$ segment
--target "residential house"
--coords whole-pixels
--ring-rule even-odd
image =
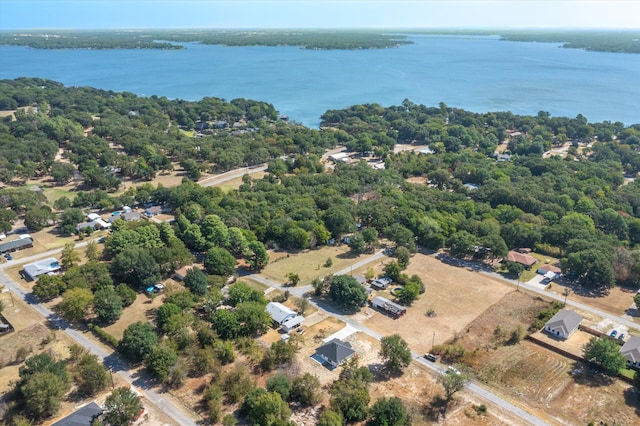
[[[333,368],[335,368],[347,360],[355,356],[356,352],[351,348],[351,344],[347,342],[343,342],[338,339],[334,339],[316,349],[315,354],[327,363]]]
[[[518,263],[522,265],[527,269],[531,268],[534,264],[538,262],[536,258],[528,254],[519,252],[514,250],[508,252],[507,261]]]
[[[162,213],[163,209],[161,206],[151,206],[144,211],[144,215],[147,217],[152,217]]]
[[[77,410],[70,415],[51,425],[54,426],[91,426],[92,422],[103,413],[102,409],[99,405],[94,402],[92,402]]]
[[[35,281],[40,275],[47,274],[52,274],[60,271],[61,267],[57,259],[51,257],[35,262],[23,265],[23,273],[25,277],[30,280]]]
[[[560,310],[545,324],[544,331],[553,336],[562,339],[566,339],[577,329],[583,318],[578,314],[571,310]]]
[[[77,225],[76,227],[76,231],[79,232],[87,228],[91,228],[94,230],[100,230],[107,229],[111,227],[111,223],[106,222],[101,218],[97,218],[99,219],[92,220],[89,222],[82,223]]]
[[[33,239],[29,238],[18,238],[20,239],[10,241],[0,244],[0,254],[10,253],[27,248],[33,247]]]
[[[293,310],[282,304],[278,302],[271,302],[266,305],[266,310],[276,324],[281,325],[289,319],[297,316],[297,313]]]
[[[627,361],[628,366],[635,369],[640,369],[640,336],[631,336],[625,343],[620,350],[620,353],[624,356]]]
[[[283,331],[287,333],[301,325],[304,319],[304,317],[299,315],[297,315],[293,317],[290,317],[283,322],[281,323]]]

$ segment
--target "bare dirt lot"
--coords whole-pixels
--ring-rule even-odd
[[[581,364],[526,340],[516,344],[505,344],[512,330],[519,325],[526,329],[540,309],[549,303],[521,292],[511,292],[469,324],[455,342],[465,349],[462,359],[474,372],[479,380],[486,383],[499,392],[521,401],[525,401],[538,415],[551,424],[586,424],[591,421],[601,421],[610,422],[614,419],[622,424],[632,424],[636,421],[640,406],[636,396],[629,397],[630,385],[618,380],[604,381],[600,375],[587,374],[588,369]],[[587,337],[577,334],[569,339],[563,349],[576,352]],[[573,405],[567,403],[568,398],[573,401]]]
[[[377,312],[363,324],[385,335],[400,333],[414,351],[427,352],[431,349],[433,342],[440,344],[463,332],[465,327],[489,307],[493,305],[513,289],[496,280],[466,269],[450,266],[432,256],[416,253],[405,272],[410,275],[416,274],[420,276],[427,290],[408,310],[404,316],[394,319]],[[436,316],[427,318],[426,313],[428,309],[434,309]]]

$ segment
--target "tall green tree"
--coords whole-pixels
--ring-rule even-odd
[[[60,305],[60,309],[63,316],[70,321],[78,321],[84,317],[89,307],[94,302],[94,296],[90,289],[83,288],[70,288],[63,295],[63,300]]]
[[[189,289],[193,294],[200,296],[206,294],[208,286],[207,277],[205,273],[198,268],[191,268],[187,270],[186,275],[184,279],[184,283],[185,287]]]
[[[391,397],[389,398],[383,397],[376,400],[370,410],[370,419],[369,423],[373,426],[388,426],[392,425],[397,426],[407,426],[411,425],[411,418],[401,400],[396,397]]]
[[[605,373],[611,376],[616,376],[620,369],[624,368],[626,364],[626,360],[619,350],[619,346],[615,340],[604,337],[605,338],[597,338],[593,337],[584,345],[583,349],[584,359],[593,363],[600,367]]]
[[[207,251],[206,257],[204,263],[205,270],[210,274],[215,275],[229,276],[235,272],[236,260],[230,252],[223,248],[217,247],[213,247]]]
[[[123,303],[121,298],[113,286],[105,286],[107,287],[102,287],[96,290],[94,294],[93,309],[99,322],[108,324],[116,321],[121,315],[123,311]]]
[[[367,297],[364,287],[360,284],[353,277],[346,275],[338,275],[333,277],[329,290],[329,295],[333,302],[345,309],[350,310],[357,310],[366,303]]]
[[[107,424],[111,425],[124,426],[129,425],[137,414],[141,411],[143,407],[139,397],[130,389],[125,387],[121,387],[114,390],[105,400],[104,419]]]
[[[142,361],[147,354],[149,354],[158,342],[158,337],[151,324],[138,321],[128,326],[123,333],[123,337],[118,346],[118,351],[131,361],[136,362]]]
[[[380,356],[384,360],[386,369],[392,373],[395,374],[401,373],[410,363],[412,359],[411,352],[405,340],[398,334],[394,334],[394,335],[382,337],[381,342]]]

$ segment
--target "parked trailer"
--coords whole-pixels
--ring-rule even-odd
[[[395,318],[402,316],[406,313],[406,308],[383,297],[378,296],[371,300],[371,306],[384,312],[390,315]]]

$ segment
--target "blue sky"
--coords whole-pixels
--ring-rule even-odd
[[[344,1],[334,0],[238,0],[232,1],[198,0],[0,0],[0,30],[42,28],[95,29],[160,28],[441,28],[446,27],[469,28],[640,28],[640,1],[632,0],[591,1],[571,0],[351,0]]]

